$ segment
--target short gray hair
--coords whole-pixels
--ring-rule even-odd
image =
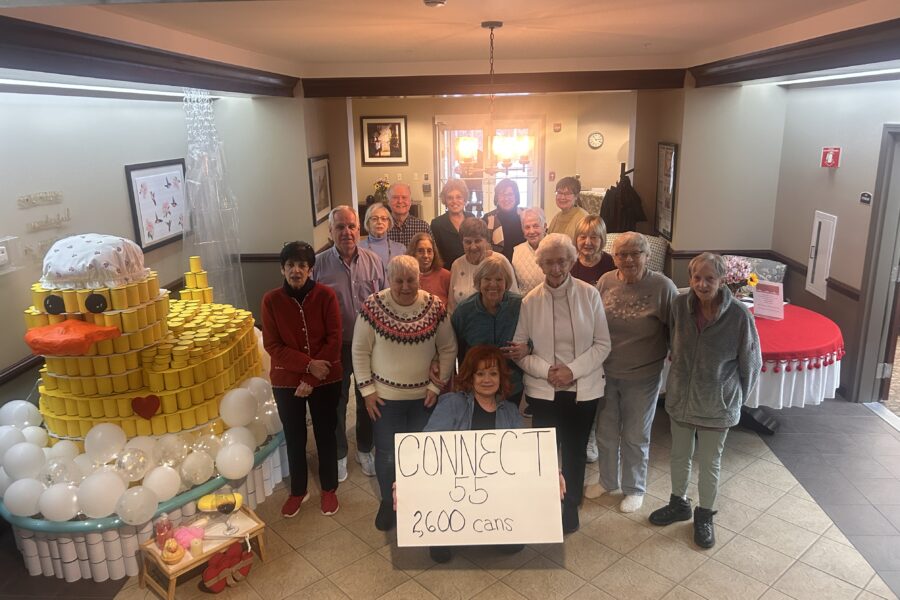
[[[396,187],[405,187],[409,193],[411,198],[412,193],[411,186],[405,182],[399,181],[392,184],[388,189],[387,194],[387,198],[390,199]]]
[[[689,276],[692,276],[695,270],[699,269],[702,265],[707,264],[711,265],[717,278],[721,279],[726,276],[727,270],[725,259],[721,255],[709,252],[704,252],[694,257],[689,263],[688,268]]]
[[[358,216],[351,206],[347,205],[340,205],[332,209],[329,213],[328,218],[329,230],[334,226],[334,218],[336,214],[342,211],[347,211],[356,217],[358,222]]]
[[[529,215],[535,216],[539,221],[542,227],[546,225],[546,219],[544,213],[542,209],[537,207],[527,207],[522,210],[521,216],[521,220],[524,224],[525,217]]]
[[[390,208],[381,202],[372,203],[366,211],[364,219],[366,224],[367,225],[375,210],[381,209],[386,210],[389,221],[389,228],[392,228],[394,225],[394,221],[391,213]]]
[[[446,196],[452,191],[458,191],[462,194],[464,201],[468,201],[470,193],[466,183],[461,179],[449,179],[440,191],[439,197],[442,202],[446,203]]]
[[[414,257],[407,255],[397,255],[389,260],[386,270],[386,277],[389,281],[396,275],[405,274],[419,276],[419,267],[418,262]]]
[[[649,243],[644,235],[640,233],[632,231],[629,231],[618,234],[612,242],[612,253],[615,254],[617,250],[625,246],[635,246],[643,253],[649,257],[650,251],[650,247]]]
[[[536,262],[540,265],[545,254],[561,248],[566,254],[569,261],[574,263],[577,257],[577,252],[572,239],[568,235],[557,233],[550,233],[544,237],[539,244],[535,256]]]
[[[492,275],[502,274],[504,278],[506,291],[509,291],[514,280],[514,274],[507,260],[504,260],[501,254],[495,252],[480,262],[474,273],[473,280],[476,291],[480,289],[481,281],[484,277],[488,277]]]

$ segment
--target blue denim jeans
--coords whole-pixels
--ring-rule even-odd
[[[375,450],[375,470],[381,493],[382,502],[392,503],[392,486],[395,480],[394,434],[398,433],[419,432],[423,430],[433,409],[424,407],[424,399],[410,400],[384,400],[384,404],[379,409],[381,416],[373,423],[373,431]]]
[[[599,482],[605,490],[619,489],[620,465],[622,491],[627,495],[643,495],[646,490],[646,480],[649,456],[650,438],[660,384],[660,376],[635,380],[618,379],[606,375],[605,403],[597,414],[596,435],[599,453]]]
[[[337,445],[337,460],[344,459],[348,454],[348,443],[346,433],[346,414],[349,400],[351,393],[355,398],[356,424],[355,429],[357,445],[357,450],[364,453],[372,451],[372,422],[365,407],[364,399],[356,386],[350,386],[350,378],[353,372],[352,361],[351,344],[342,344],[342,352],[341,356],[343,375],[337,409],[336,439]]]

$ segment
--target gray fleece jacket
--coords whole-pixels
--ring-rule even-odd
[[[741,407],[757,382],[762,364],[759,338],[753,317],[745,305],[734,299],[730,291],[724,286],[719,291],[721,303],[716,318],[699,333],[697,322],[700,303],[692,291],[677,297],[672,306],[669,324],[671,367],[667,382],[665,408],[672,419],[683,424],[712,428],[725,428],[737,425]]]

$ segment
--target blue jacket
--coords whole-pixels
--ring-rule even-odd
[[[473,416],[475,399],[473,393],[453,392],[441,395],[423,431],[457,431],[470,430]],[[495,428],[500,429],[523,428],[522,419],[516,405],[503,399],[498,399],[497,404]]]
[[[469,348],[481,344],[486,344],[498,347],[504,346],[513,340],[519,318],[522,296],[518,293],[506,291],[495,315],[490,314],[483,306],[480,293],[474,294],[461,302],[452,314],[451,321],[458,342],[458,359],[461,364]],[[506,360],[511,372],[512,393],[519,393],[522,389],[522,371],[512,360]]]

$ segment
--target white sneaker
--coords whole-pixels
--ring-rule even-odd
[[[361,470],[366,476],[371,477],[375,476],[374,459],[372,452],[361,452],[357,451],[356,456],[356,461],[360,464]]]
[[[347,463],[347,458],[345,457],[341,459],[338,459],[337,463],[338,471],[338,482],[344,482],[348,478]]]
[[[587,463],[593,463],[598,460],[599,454],[596,438],[595,430],[592,430],[590,437],[587,444],[586,451],[586,457]]]
[[[635,512],[641,508],[643,501],[643,495],[626,495],[620,504],[620,511],[623,513],[631,513]]]
[[[591,484],[585,486],[584,491],[584,496],[590,499],[598,498],[608,491],[599,483]]]

